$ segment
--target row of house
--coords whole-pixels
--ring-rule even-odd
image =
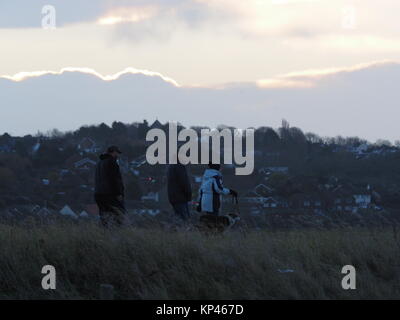
[[[362,143],[362,144],[355,146],[350,146],[343,148],[339,146],[332,151],[336,152],[344,150],[353,154],[354,154],[357,159],[366,158],[371,156],[372,155],[384,155],[392,153],[398,152],[398,148],[393,146],[385,145],[373,145],[366,143]]]
[[[57,210],[48,208],[46,204],[44,206],[34,205],[18,205],[8,210],[8,214],[15,217],[18,216],[31,216],[40,217],[44,218],[57,215],[71,218],[75,219],[82,218],[98,218],[98,207],[94,204],[86,206],[83,210],[79,210],[75,211],[68,205],[64,205],[61,209]]]
[[[255,211],[262,209],[283,209],[287,208],[311,211],[316,212],[330,211],[343,212],[356,212],[360,209],[380,209],[373,202],[373,193],[368,185],[367,188],[356,188],[352,186],[348,186],[340,185],[332,190],[323,190],[313,193],[296,193],[285,197],[276,195],[274,190],[265,184],[259,184],[241,198],[241,202],[250,207],[257,208]]]

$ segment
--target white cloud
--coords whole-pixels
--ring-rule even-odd
[[[164,81],[172,84],[175,86],[179,87],[179,84],[173,79],[165,76],[160,73],[146,70],[141,70],[133,68],[127,68],[122,71],[115,74],[109,75],[103,75],[96,71],[92,69],[88,68],[83,68],[67,67],[57,71],[40,71],[24,72],[20,72],[12,76],[8,75],[4,75],[0,76],[0,78],[11,80],[16,82],[25,80],[31,78],[40,77],[46,75],[63,75],[64,73],[73,72],[92,75],[95,76],[104,81],[113,81],[118,79],[122,76],[127,74],[131,74],[135,75],[138,74],[147,76],[152,77],[159,77]]]
[[[262,79],[257,81],[257,85],[262,88],[307,88],[317,86],[321,80],[344,73],[350,73],[366,69],[374,68],[378,68],[382,66],[391,65],[397,64],[392,61],[379,61],[375,62],[365,63],[349,67],[345,67],[320,69],[314,69],[306,70],[298,72],[293,72],[267,79]]]
[[[153,18],[158,14],[160,9],[156,6],[141,6],[139,7],[120,7],[112,10],[108,12],[104,15],[97,19],[97,23],[101,25],[111,25],[123,23],[135,23]]]

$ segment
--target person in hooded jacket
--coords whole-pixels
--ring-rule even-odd
[[[119,225],[123,224],[125,214],[124,195],[124,186],[119,166],[117,160],[121,152],[119,148],[115,146],[112,146],[107,149],[107,153],[101,155],[100,160],[96,166],[95,179],[95,200],[99,208],[100,219],[103,226],[108,227],[112,223]]]
[[[177,164],[171,164],[168,166],[167,175],[168,199],[176,215],[183,220],[186,221],[190,218],[189,202],[192,200],[192,190],[189,176],[187,172],[186,166],[180,163],[178,158]]]
[[[230,194],[237,198],[238,194],[235,190],[226,188],[224,187],[222,179],[222,175],[220,171],[220,165],[210,163],[208,169],[206,169],[202,179],[202,183],[199,192],[199,205],[197,211],[215,215],[219,215],[220,206],[221,202],[221,196]]]

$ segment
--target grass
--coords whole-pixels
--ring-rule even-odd
[[[309,230],[272,232],[267,230],[242,232],[234,231],[218,236],[204,236],[196,232],[166,231],[156,228],[144,229],[126,228],[110,231],[104,230],[94,224],[59,224],[44,226],[16,226],[0,225],[0,299],[98,299],[100,284],[110,284],[114,286],[117,299],[400,299],[400,242],[394,229],[347,229],[319,231]],[[57,270],[57,290],[46,291],[41,288],[42,266],[52,264]],[[357,290],[345,290],[341,289],[342,267],[349,264],[355,266],[357,273]],[[277,269],[293,269],[292,273],[280,273]]]

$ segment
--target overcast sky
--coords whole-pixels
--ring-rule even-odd
[[[79,125],[79,119],[58,119],[43,115],[46,121],[36,120],[38,105],[47,95],[41,96],[53,86],[60,96],[69,91],[68,72],[50,77],[44,72],[58,72],[64,68],[80,68],[74,75],[85,79],[89,68],[91,77],[85,90],[76,90],[75,107],[87,108],[89,103],[97,104],[96,95],[99,81],[121,86],[119,93],[126,96],[136,91],[135,105],[120,106],[121,113],[115,114],[104,106],[97,110],[102,119],[130,122],[148,117],[189,122],[193,125],[198,118],[190,118],[194,107],[202,108],[200,101],[219,109],[218,118],[207,121],[207,116],[198,124],[211,125],[229,120],[240,126],[278,125],[279,117],[284,116],[293,124],[321,134],[361,135],[369,139],[386,138],[394,140],[400,137],[390,123],[394,117],[398,117],[395,98],[399,95],[390,81],[398,80],[400,45],[398,41],[400,2],[393,0],[124,0],[93,0],[89,1],[67,0],[1,0],[0,5],[0,74],[4,79],[0,83],[1,131],[12,131],[19,134],[56,127],[72,129]],[[156,78],[168,85],[168,102],[160,101],[157,107],[136,88],[151,85],[146,91],[161,96],[165,93],[164,87],[153,83]],[[54,6],[56,14],[56,29],[44,29],[42,9],[46,4]],[[7,106],[6,102],[23,114],[32,114],[32,120],[21,127],[3,119],[17,117]],[[344,124],[330,121],[322,116],[333,107],[338,119],[343,119]],[[182,112],[175,115],[167,114],[163,103],[174,106]],[[352,128],[346,125],[346,114],[354,116]],[[118,80],[118,74],[127,68],[131,75]],[[29,94],[30,101],[13,95]],[[127,97],[115,97],[115,101],[127,102]],[[381,82],[376,84],[372,75],[378,75]],[[82,118],[82,124],[90,122],[89,118]],[[369,92],[363,92],[363,88],[374,91],[374,96]],[[147,102],[151,114],[144,110]],[[90,110],[96,110],[96,105],[91,105]],[[61,108],[61,102],[52,108]],[[339,97],[334,95],[339,93],[347,95]],[[387,114],[379,114],[380,108]]]

